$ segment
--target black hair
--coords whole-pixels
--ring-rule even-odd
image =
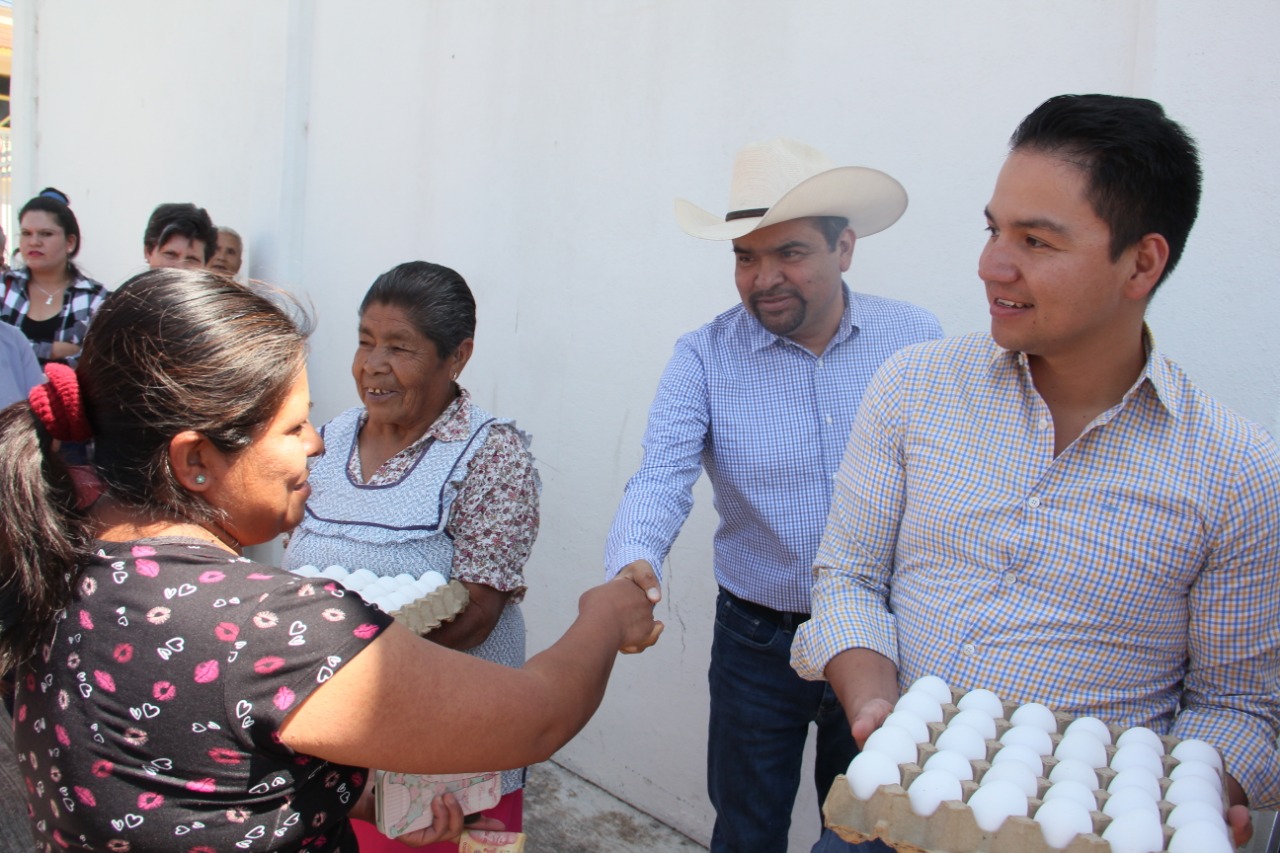
[[[282,406],[304,364],[309,320],[292,314],[261,291],[206,271],[157,268],[134,277],[106,297],[87,333],[77,371],[81,397],[94,437],[92,468],[109,498],[156,518],[220,523],[218,511],[180,486],[169,465],[169,443],[180,431],[195,430],[228,455],[245,449]],[[20,603],[0,634],[0,669],[5,670],[30,655],[49,621],[66,605],[91,544],[87,515],[79,508],[71,476],[25,400],[0,411],[0,572],[2,597]]]
[[[369,305],[383,304],[400,308],[418,332],[434,343],[440,358],[448,358],[465,339],[474,337],[476,322],[476,302],[467,284],[460,274],[448,267],[423,261],[415,261],[400,264],[377,278],[366,293],[359,307],[359,315],[363,316]]]
[[[822,233],[831,251],[835,251],[840,236],[849,226],[849,221],[846,217],[832,216],[817,216],[809,218]]]
[[[1087,196],[1096,214],[1110,226],[1112,261],[1148,234],[1160,233],[1169,244],[1169,257],[1157,287],[1177,265],[1196,217],[1201,191],[1202,174],[1195,142],[1180,125],[1168,118],[1160,104],[1146,99],[1099,94],[1053,96],[1024,119],[1010,139],[1011,150],[1055,154],[1079,166],[1088,177]]]
[[[176,236],[203,242],[206,265],[216,252],[217,231],[212,220],[206,210],[190,203],[165,203],[157,206],[150,217],[144,235],[144,251],[149,254]]]

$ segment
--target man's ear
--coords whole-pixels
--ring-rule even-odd
[[[846,228],[837,239],[836,248],[840,258],[840,267],[842,272],[847,272],[850,267],[853,252],[856,242],[856,236],[854,232],[851,228]]]
[[[1168,263],[1170,252],[1169,244],[1165,237],[1158,233],[1149,233],[1141,238],[1134,246],[1130,247],[1133,267],[1126,285],[1127,295],[1131,298],[1145,301],[1149,299]]]

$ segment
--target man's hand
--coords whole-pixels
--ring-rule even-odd
[[[1248,843],[1253,834],[1252,817],[1248,807],[1248,798],[1239,782],[1229,774],[1224,774],[1224,778],[1228,800],[1230,804],[1227,815],[1227,822],[1237,847],[1243,846]]]
[[[650,563],[644,560],[637,560],[623,567],[614,579],[624,578],[632,581],[644,591],[649,601],[656,605],[661,599],[661,593],[660,584]],[[645,643],[637,645],[629,645],[621,648],[620,652],[624,654],[637,654],[655,643],[663,628],[663,623],[655,621],[655,631]]]
[[[644,560],[637,560],[623,567],[616,577],[624,577],[630,579],[644,590],[649,600],[655,604],[661,601],[661,594],[660,583],[653,568],[649,562]]]
[[[898,696],[897,673],[895,663],[871,649],[855,648],[841,653],[828,662],[824,673],[838,697],[849,721],[854,739],[860,750],[872,732],[879,728],[892,710]]]

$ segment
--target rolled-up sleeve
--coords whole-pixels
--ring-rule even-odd
[[[811,619],[800,626],[792,647],[792,666],[804,679],[821,680],[829,660],[851,648],[869,648],[898,663],[897,638],[889,603],[889,589],[900,524],[905,503],[906,483],[901,444],[901,357],[895,356],[885,363],[868,388],[856,418],[837,476],[826,529],[815,561]]]
[[[1185,681],[1184,708],[1175,721],[1173,733],[1180,738],[1199,738],[1216,746],[1223,753],[1227,771],[1243,786],[1253,808],[1275,808],[1280,805],[1280,653],[1280,464],[1274,443],[1260,431],[1238,473],[1213,542],[1209,564],[1191,590],[1189,602],[1188,670]]]

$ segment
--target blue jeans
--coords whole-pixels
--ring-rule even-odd
[[[790,651],[795,626],[779,625],[741,607],[723,591],[719,594],[709,675],[710,713],[708,756],[708,792],[716,814],[710,850],[716,853],[786,853],[792,808],[799,783],[804,747],[810,724],[817,723],[817,752],[814,780],[821,805],[836,775],[844,773],[856,752],[847,718],[828,684],[803,680],[790,667]]]
[[[857,844],[848,843],[843,840],[831,830],[824,830],[823,834],[817,845],[813,847],[811,853],[893,853],[893,848],[878,839]]]

